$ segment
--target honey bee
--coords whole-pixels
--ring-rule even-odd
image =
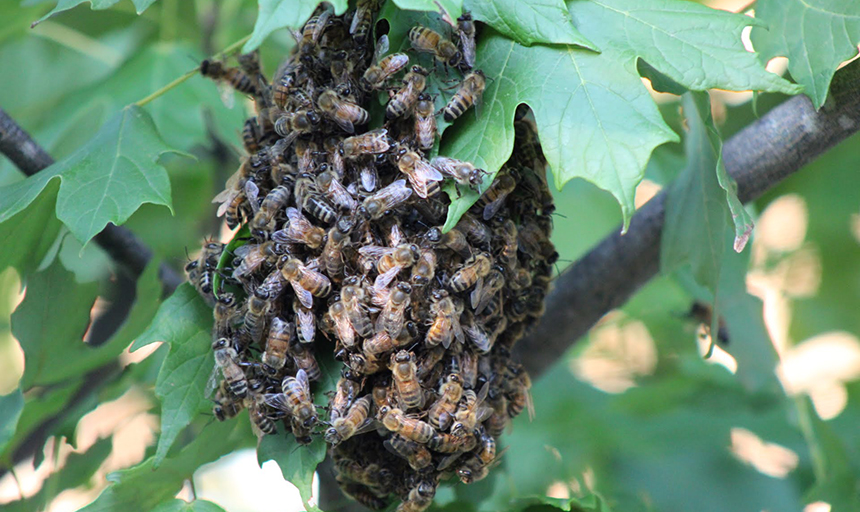
[[[274,122],[274,129],[277,134],[290,142],[300,135],[313,133],[317,128],[322,120],[320,116],[316,111],[310,110],[300,110],[293,112],[285,112]]]
[[[510,423],[510,417],[508,413],[508,401],[502,392],[496,388],[491,388],[488,395],[488,402],[494,411],[487,419],[484,424],[487,431],[490,435],[495,436],[501,435]]]
[[[313,426],[317,420],[316,410],[312,401],[312,396],[310,390],[309,377],[304,369],[299,369],[295,377],[287,376],[282,380],[281,387],[282,393],[265,394],[264,399],[266,404],[276,409],[290,413],[299,424],[306,428]]]
[[[510,417],[516,417],[526,408],[528,412],[529,420],[532,421],[535,415],[533,402],[530,390],[531,388],[531,381],[527,373],[520,366],[516,366],[508,369],[512,376],[509,380],[510,389],[506,394],[508,401],[508,407],[507,411]]]
[[[411,283],[415,286],[426,286],[431,282],[435,275],[437,260],[435,251],[428,249],[422,249],[418,258],[412,268]]]
[[[394,479],[394,475],[390,469],[382,467],[378,464],[374,463],[363,465],[356,460],[346,457],[339,457],[335,462],[335,468],[338,474],[337,477],[338,481],[349,480],[367,486],[374,494],[383,496],[389,493]]]
[[[432,465],[432,455],[428,449],[423,445],[397,434],[395,434],[383,443],[388,451],[405,459],[413,470],[418,471]]]
[[[425,338],[425,344],[428,346],[435,346],[440,344],[447,349],[455,337],[462,343],[464,340],[464,336],[459,319],[460,315],[454,302],[446,290],[435,290],[432,295],[432,299],[430,311],[434,318]]]
[[[496,459],[496,442],[493,436],[483,431],[480,436],[480,442],[476,451],[472,453],[464,460],[462,464],[457,470],[457,474],[460,480],[465,484],[469,484],[487,477],[489,467]]]
[[[365,354],[350,353],[349,356],[349,367],[355,372],[361,375],[372,375],[382,370],[383,368],[379,361]]]
[[[235,297],[232,293],[223,293],[217,298],[213,312],[214,321],[213,334],[216,338],[223,338],[229,333],[233,323],[237,316],[238,312]]]
[[[460,366],[460,372],[465,389],[471,389],[475,388],[478,378],[479,371],[478,366],[479,357],[476,353],[469,349],[465,349],[460,354],[459,360]]]
[[[428,70],[416,65],[405,75],[402,81],[403,86],[392,95],[386,107],[386,119],[393,119],[404,115],[412,111],[418,99],[419,94],[423,92],[426,86],[426,78],[429,74]]]
[[[353,17],[349,32],[352,36],[357,45],[362,45],[367,39],[372,25],[374,13],[379,7],[379,0],[358,0],[356,6],[356,10]]]
[[[300,53],[307,63],[316,52],[318,42],[327,24],[331,13],[326,10],[320,14],[312,17],[307,21],[302,30],[301,37],[298,41],[298,46]]]
[[[446,105],[442,110],[445,121],[452,122],[460,116],[479,101],[484,91],[486,84],[486,78],[482,71],[477,70],[466,75],[460,87],[450,99]]]
[[[257,117],[251,117],[246,120],[243,126],[242,137],[244,147],[249,154],[253,154],[261,149],[261,142],[264,136],[264,134],[258,122]]]
[[[456,45],[434,30],[416,24],[409,32],[408,37],[411,43],[413,49],[420,52],[433,53],[436,59],[445,65],[456,66],[460,63],[462,56]]]
[[[234,250],[234,254],[237,258],[241,258],[241,262],[235,269],[232,275],[235,280],[252,274],[265,263],[268,265],[272,265],[276,262],[278,257],[284,252],[283,248],[274,242],[270,241],[259,244],[247,244],[239,247]]]
[[[489,385],[485,384],[478,393],[470,389],[463,392],[462,400],[459,404],[457,410],[454,415],[455,422],[451,427],[451,434],[462,437],[468,435],[474,430],[476,426],[484,421],[493,413],[493,409],[483,405],[489,390]]]
[[[300,340],[304,343],[310,343],[313,341],[315,333],[315,317],[313,312],[310,308],[306,308],[297,298],[293,302],[293,308],[300,336]]]
[[[466,321],[462,322],[462,329],[466,335],[482,353],[486,353],[491,350],[494,340],[482,325],[476,321],[473,315],[470,312],[466,317]]]
[[[325,229],[312,225],[295,207],[287,207],[286,212],[288,223],[286,228],[272,233],[271,237],[274,242],[283,244],[294,243],[299,243],[307,246],[312,249],[317,249],[322,245],[325,239]]]
[[[358,335],[362,337],[367,337],[371,335],[373,331],[373,325],[364,304],[366,295],[364,289],[360,284],[359,278],[354,276],[346,279],[341,290],[341,300],[346,309],[351,325]]]
[[[276,106],[283,109],[286,105],[291,93],[303,82],[306,76],[303,63],[294,58],[290,58],[283,63],[275,73],[272,90],[272,97]]]
[[[475,168],[471,163],[452,158],[441,156],[437,156],[429,163],[446,177],[452,178],[458,185],[467,186],[477,191],[483,182],[483,174],[487,174],[484,170]]]
[[[237,363],[238,356],[235,349],[232,347],[228,338],[220,338],[213,342],[212,348],[214,352],[216,365],[220,369],[230,391],[233,396],[239,398],[247,397],[248,387],[244,372]]]
[[[244,316],[243,335],[253,343],[258,342],[262,337],[266,324],[266,317],[271,309],[272,305],[266,292],[257,289],[248,297],[247,304],[247,308]]]
[[[343,157],[347,159],[355,158],[369,154],[381,154],[387,152],[390,148],[390,146],[387,129],[382,128],[369,131],[363,134],[352,136],[347,138],[342,141],[338,150]]]
[[[397,337],[403,328],[405,316],[405,310],[409,306],[411,299],[412,287],[407,283],[402,282],[397,284],[390,293],[389,298],[379,316],[377,326],[377,331],[384,329],[392,337]]]
[[[250,228],[253,235],[259,237],[262,232],[270,232],[274,231],[275,223],[275,217],[280,210],[289,202],[292,190],[280,184],[267,194],[260,205],[259,209],[254,216],[250,223]]]
[[[428,480],[422,480],[412,489],[408,493],[407,499],[400,503],[396,509],[396,512],[422,512],[431,506],[436,492],[436,484]]]
[[[249,391],[249,396],[247,400],[249,412],[249,417],[253,426],[259,435],[271,435],[277,432],[273,419],[264,411],[265,399],[262,382],[256,379],[252,379],[248,381]]]
[[[445,355],[446,351],[443,347],[439,346],[434,347],[429,347],[418,362],[418,366],[417,373],[420,380],[425,381],[432,375],[434,370]]]
[[[350,212],[355,211],[358,207],[358,203],[341,183],[333,171],[329,170],[321,173],[316,177],[316,184],[319,190],[336,205],[341,207]]]
[[[508,269],[516,264],[516,260],[518,248],[518,241],[517,237],[518,231],[516,226],[512,219],[506,219],[495,231],[495,235],[501,239],[503,243],[500,257]],[[525,284],[525,287],[530,286]]]
[[[440,387],[440,395],[436,402],[428,409],[428,422],[435,427],[443,431],[447,431],[452,424],[457,407],[463,393],[462,379],[458,373],[453,373],[448,375],[445,381]]]
[[[368,91],[381,89],[389,78],[406,67],[409,62],[409,57],[403,53],[394,53],[386,56],[370,67],[366,70],[360,82],[361,86]]]
[[[433,228],[425,235],[427,242],[438,247],[450,249],[458,254],[465,259],[470,259],[472,250],[468,242],[464,233],[458,229],[454,228],[443,234],[439,228]]]
[[[392,354],[390,360],[389,367],[392,373],[393,380],[398,394],[400,407],[404,410],[421,407],[424,397],[422,388],[416,376],[417,369],[414,353],[403,350]]]
[[[333,420],[330,428],[326,430],[324,437],[328,443],[334,446],[350,438],[355,435],[362,433],[369,427],[373,427],[373,420],[368,418],[372,404],[370,396],[366,395],[354,401],[345,416],[337,418]]]
[[[315,145],[313,142],[305,141],[300,139],[295,142],[294,146],[297,160],[298,173],[301,175],[310,174],[315,165],[314,159]]]
[[[197,259],[190,262],[186,265],[185,270],[189,275],[189,279],[201,295],[208,296],[213,292],[213,277],[224,249],[224,244],[217,242],[207,242],[203,247],[200,254]]]
[[[335,394],[329,404],[329,408],[330,422],[345,415],[349,408],[356,399],[364,384],[364,379],[354,374],[347,368],[343,368],[341,375],[337,382]]]
[[[226,82],[236,90],[245,94],[252,95],[258,95],[258,90],[253,80],[239,68],[226,66],[221,62],[216,60],[206,59],[201,62],[200,69],[201,76],[207,77],[213,80]]]
[[[342,492],[364,506],[373,510],[382,510],[388,506],[388,501],[384,498],[378,496],[371,491],[367,486],[356,483],[345,483],[341,485]]]
[[[340,128],[349,133],[355,133],[355,125],[361,125],[366,124],[369,118],[369,113],[363,108],[354,103],[339,97],[337,93],[330,89],[323,92],[317,100],[317,105],[320,110],[337,124]]]
[[[334,325],[337,337],[344,346],[348,348],[355,346],[355,332],[351,324],[346,307],[342,301],[338,300],[329,307],[328,313],[332,320]]]
[[[450,454],[460,452],[464,452],[472,450],[476,444],[474,436],[456,436],[452,434],[443,432],[436,432],[426,444],[432,450],[437,452]]]
[[[479,315],[490,303],[493,298],[501,291],[505,284],[505,280],[504,273],[497,268],[490,270],[481,288],[476,287],[473,291],[470,297],[471,304],[474,310],[476,315]]]
[[[461,68],[470,69],[474,68],[476,59],[476,27],[471,15],[468,11],[464,11],[462,15],[457,20],[457,29],[462,57]]]
[[[240,399],[235,399],[230,392],[227,381],[223,380],[219,386],[213,399],[214,404],[213,409],[213,415],[220,421],[225,421],[236,416],[244,407],[244,402]]]
[[[401,409],[384,406],[378,410],[378,418],[383,424],[385,428],[408,439],[421,444],[426,444],[433,438],[435,431],[431,425],[418,419],[407,417]]]
[[[242,54],[238,56],[237,60],[244,73],[256,81],[257,88],[262,91],[268,86],[268,82],[262,70],[259,51],[254,51],[246,54]]]
[[[397,162],[398,167],[408,178],[412,188],[419,197],[426,198],[433,195],[439,191],[439,182],[444,179],[443,175],[433,167],[416,152],[407,150],[399,152]]]
[[[516,188],[516,182],[510,174],[504,174],[494,181],[491,186],[487,189],[479,199],[477,203],[478,207],[483,207],[483,220],[491,220],[499,211],[505,203],[506,198]]]
[[[483,222],[466,212],[461,218],[456,227],[465,234],[469,242],[478,246],[488,247],[494,236],[492,229]]]
[[[272,320],[267,339],[265,350],[262,356],[262,361],[273,368],[279,370],[285,366],[290,341],[293,336],[295,327],[293,323],[287,322],[276,316]]]
[[[245,202],[245,188],[252,171],[251,166],[250,159],[246,159],[239,168],[227,181],[225,185],[225,189],[218,194],[213,198],[212,203],[220,203],[216,213],[218,217],[225,216],[228,225],[233,229],[238,226],[241,216],[241,209]]]
[[[350,233],[353,227],[353,222],[348,217],[341,217],[335,225],[329,230],[327,239],[321,255],[321,261],[327,275],[333,278],[342,275],[344,267],[343,249],[350,243]]]
[[[411,267],[420,255],[418,246],[414,244],[401,244],[394,248],[385,248],[377,246],[366,246],[359,249],[359,254],[366,256],[372,256],[372,253],[381,254],[376,266],[379,274],[373,285],[375,289],[387,287],[394,278],[403,270]]]
[[[429,151],[434,145],[437,132],[437,127],[434,104],[432,99],[427,93],[423,93],[418,96],[414,109],[414,131],[417,147],[424,151]]]
[[[314,193],[306,195],[301,204],[303,210],[304,210],[317,219],[327,224],[331,224],[336,222],[338,218],[338,213],[321,195]]]
[[[325,275],[309,268],[302,263],[299,259],[292,257],[288,257],[283,263],[281,267],[281,272],[283,276],[292,286],[296,296],[303,306],[307,308],[311,308],[313,303],[313,296],[320,297],[324,297],[328,295],[331,289],[331,282]]]
[[[375,220],[381,218],[388,211],[393,209],[407,200],[412,195],[413,190],[406,186],[406,181],[400,179],[381,189],[366,198],[363,202],[359,210],[365,217],[371,220]]]
[[[485,253],[480,253],[472,258],[459,270],[452,275],[449,281],[448,285],[451,290],[458,293],[462,292],[483,280],[489,273],[491,269],[491,257]]]

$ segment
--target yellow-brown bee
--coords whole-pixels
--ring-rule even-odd
[[[476,443],[474,436],[456,436],[452,434],[443,432],[435,432],[426,444],[432,450],[442,453],[453,453],[470,451],[475,447]]]
[[[477,103],[480,99],[486,86],[486,78],[482,71],[477,70],[468,74],[464,79],[460,87],[442,110],[444,119],[448,122],[452,122],[463,114],[467,110]]]
[[[435,272],[437,259],[435,251],[428,249],[422,249],[418,258],[412,268],[411,282],[415,286],[426,286],[432,281],[435,276]]]
[[[388,502],[385,498],[377,496],[367,486],[356,483],[347,482],[340,485],[344,493],[362,505],[373,510],[382,510],[388,506]]]
[[[355,211],[358,207],[358,203],[355,199],[341,183],[333,170],[328,170],[319,174],[316,178],[316,184],[318,189],[329,199],[336,205],[350,212]]]
[[[237,362],[238,356],[235,349],[231,345],[229,338],[220,338],[213,342],[212,348],[214,352],[216,365],[221,371],[229,389],[233,396],[240,398],[247,397],[248,385],[243,371]]]
[[[309,378],[305,370],[299,369],[295,377],[288,376],[283,379],[281,387],[283,393],[265,394],[265,401],[270,407],[290,413],[303,427],[309,428],[317,422],[317,416],[310,390]]]
[[[213,407],[213,415],[220,421],[225,421],[236,416],[244,407],[244,401],[233,396],[228,387],[228,381],[223,380],[216,391],[213,401],[215,405]]]
[[[487,247],[492,240],[494,235],[493,231],[487,224],[466,212],[461,218],[457,225],[457,229],[463,232],[466,236],[468,241],[472,244],[482,247]]]
[[[394,53],[386,56],[370,67],[366,70],[360,82],[362,87],[368,91],[381,89],[389,78],[403,69],[408,65],[409,59],[407,55],[403,53]]]
[[[368,418],[370,411],[372,402],[370,397],[366,395],[356,400],[349,409],[346,415],[337,418],[333,420],[330,428],[325,431],[325,441],[334,446],[353,436],[361,433],[368,427],[373,427],[373,420]]]
[[[256,343],[260,341],[263,335],[266,326],[267,316],[273,307],[267,292],[255,288],[253,293],[247,299],[242,334],[249,343]]]
[[[414,111],[414,133],[416,145],[423,151],[429,151],[434,146],[437,133],[437,125],[435,115],[435,107],[432,99],[427,93],[423,93],[418,96]]]
[[[490,220],[496,215],[504,204],[507,197],[516,188],[516,182],[510,174],[504,174],[496,179],[492,184],[479,199],[477,203],[478,207],[483,207],[483,216],[484,220]]]
[[[288,257],[283,263],[281,267],[281,273],[285,279],[291,284],[296,295],[301,304],[307,308],[311,308],[313,304],[313,296],[320,297],[324,297],[328,295],[331,289],[331,281],[323,274],[307,267],[299,259],[292,257]]]
[[[310,223],[296,208],[288,207],[286,211],[288,222],[287,227],[272,233],[271,237],[274,242],[283,244],[294,243],[299,243],[307,246],[312,249],[316,249],[323,245],[325,238],[325,230]]]
[[[435,430],[431,425],[418,419],[407,417],[401,409],[384,406],[378,412],[378,418],[383,424],[385,428],[394,433],[399,434],[406,438],[421,444],[427,444],[434,437]]]
[[[484,406],[483,403],[488,393],[489,385],[485,384],[478,393],[471,389],[463,392],[462,400],[459,404],[457,410],[454,415],[455,422],[451,427],[451,433],[456,436],[466,436],[472,433],[476,426],[486,420],[493,412],[492,408]]]
[[[276,316],[272,320],[268,335],[266,342],[265,350],[262,356],[263,363],[268,365],[277,370],[279,370],[285,366],[289,345],[295,330],[294,324],[287,322]]]
[[[320,14],[312,17],[307,21],[302,30],[301,37],[298,41],[298,46],[300,53],[303,57],[310,57],[316,53],[317,44],[327,24],[331,13],[326,10]]]
[[[436,59],[445,65],[456,66],[459,64],[462,57],[461,53],[455,44],[434,30],[416,24],[410,31],[408,35],[412,48],[420,52],[433,53]]]
[[[496,267],[489,272],[485,279],[482,287],[476,287],[473,291],[470,297],[471,304],[474,310],[476,315],[480,315],[489,304],[494,297],[501,291],[505,284],[505,280],[504,273]]]
[[[333,90],[330,89],[323,92],[317,100],[317,105],[320,110],[341,127],[340,128],[349,133],[355,133],[355,125],[361,125],[366,124],[369,118],[369,113],[363,108],[352,102],[342,98]]]
[[[392,354],[390,360],[389,367],[392,373],[393,380],[398,394],[400,407],[404,411],[422,406],[424,400],[423,390],[417,378],[417,367],[414,353],[403,350]]]
[[[285,112],[277,118],[274,124],[274,129],[277,134],[290,142],[300,135],[311,133],[316,130],[322,120],[319,114],[313,110],[300,110],[293,112]]]
[[[487,173],[481,169],[478,169],[471,163],[452,158],[441,156],[437,156],[430,162],[432,166],[442,173],[446,177],[452,178],[457,184],[470,187],[477,191],[483,182],[483,174]]]
[[[396,285],[390,293],[387,301],[377,320],[377,330],[385,330],[393,338],[398,336],[403,328],[405,317],[405,310],[410,305],[412,289],[408,283],[401,282]]]
[[[213,334],[217,339],[226,337],[229,333],[233,324],[239,313],[235,297],[232,293],[222,293],[216,300],[215,308],[213,310],[214,325],[213,330]]]
[[[459,39],[459,44],[462,56],[461,68],[471,69],[475,66],[476,58],[476,27],[471,15],[468,11],[464,11],[462,15],[457,20],[457,28]]]
[[[432,464],[432,454],[424,445],[408,439],[400,435],[396,434],[384,442],[384,446],[392,453],[405,459],[411,467],[417,471],[426,468]]]
[[[350,321],[346,306],[339,299],[329,306],[328,312],[334,327],[335,334],[344,347],[350,348],[355,345],[355,332]]]
[[[341,300],[345,307],[352,326],[360,337],[367,337],[371,335],[373,331],[373,325],[364,304],[366,296],[365,290],[361,285],[358,277],[354,276],[345,280],[341,289]]]
[[[406,201],[412,195],[413,190],[406,186],[406,181],[401,179],[393,182],[389,185],[379,190],[365,199],[362,204],[359,211],[367,218],[373,220],[381,218],[387,212],[393,209]]]
[[[221,62],[216,60],[206,59],[200,64],[200,73],[204,76],[216,81],[222,81],[227,83],[238,91],[250,95],[257,95],[258,91],[254,81],[239,68],[226,66]]]
[[[390,148],[390,146],[387,129],[382,128],[366,132],[366,133],[349,137],[342,141],[339,150],[342,156],[347,159],[353,159],[365,155],[386,153]]]
[[[397,164],[400,171],[406,175],[413,189],[418,196],[424,198],[434,195],[440,190],[438,182],[442,181],[444,177],[437,169],[433,167],[416,152],[403,149],[397,156]]]
[[[344,262],[343,249],[350,243],[350,233],[353,227],[353,223],[348,217],[341,217],[335,225],[329,230],[328,235],[321,257],[322,266],[324,267],[328,276],[332,278],[342,275],[344,268]]]
[[[305,307],[298,298],[295,298],[293,302],[293,308],[298,329],[300,336],[300,341],[304,343],[310,343],[313,341],[315,332],[315,317],[313,311],[310,309]]]
[[[392,95],[386,107],[386,118],[393,119],[402,116],[412,111],[415,105],[418,100],[418,96],[423,92],[426,86],[426,78],[429,74],[428,70],[416,65],[405,75],[402,81],[403,86]]]
[[[243,126],[242,137],[244,147],[249,154],[253,154],[260,150],[264,133],[258,122],[257,117],[251,117],[246,120]]]
[[[432,299],[430,311],[433,316],[433,320],[428,330],[425,340],[425,344],[429,346],[441,345],[447,349],[455,337],[462,343],[464,340],[464,335],[459,320],[460,314],[453,300],[445,290],[435,290],[432,295]]]
[[[287,205],[291,197],[292,190],[286,186],[280,185],[270,191],[263,200],[259,208],[250,223],[249,227],[253,235],[261,238],[260,234],[264,232],[270,233],[274,231],[276,215]]]
[[[488,275],[491,269],[491,257],[485,253],[480,253],[472,258],[459,270],[452,275],[447,286],[454,292],[462,292],[474,285]]]
[[[445,381],[440,387],[440,395],[436,402],[428,409],[428,422],[435,427],[443,431],[447,431],[454,419],[458,404],[463,394],[462,379],[458,373],[453,373],[448,375]]]
[[[378,0],[357,0],[356,9],[351,23],[349,32],[352,36],[354,41],[359,45],[364,44],[367,40],[372,25],[374,13],[379,8],[379,4]]]
[[[406,499],[398,505],[396,512],[422,512],[431,506],[435,495],[437,486],[434,482],[427,480],[423,480],[410,490]]]
[[[264,405],[265,401],[262,382],[256,379],[251,379],[248,383],[248,397],[246,400],[248,407],[250,420],[258,436],[265,435],[271,435],[277,432],[274,421],[266,412]]]

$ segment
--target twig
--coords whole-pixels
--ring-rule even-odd
[[[18,168],[29,177],[53,164],[53,158],[0,107],[0,152],[7,156]],[[154,254],[139,238],[126,228],[110,224],[95,237],[96,243],[110,255],[112,259],[136,281]],[[172,292],[183,280],[179,274],[163,262],[159,268],[159,276],[167,293]]]
[[[620,235],[621,226],[570,267],[556,280],[554,289],[548,297],[546,314],[532,333],[518,344],[515,354],[533,376],[540,375],[595,324],[607,312],[622,305],[642,286],[658,273],[659,267],[659,250],[666,194],[665,190],[653,198],[635,213],[627,235]],[[793,173],[860,129],[860,63],[855,62],[838,71],[832,83],[830,96],[821,111],[816,111],[808,98],[802,94],[785,102],[754,123],[735,135],[724,144],[723,158],[727,171],[737,182],[739,199],[745,203],[752,201]]]

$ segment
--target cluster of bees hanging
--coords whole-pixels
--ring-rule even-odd
[[[377,2],[360,0],[355,11],[339,17],[321,7],[297,35],[297,48],[268,83],[254,54],[240,56],[238,68],[213,60],[203,61],[201,72],[254,98],[257,115],[245,121],[243,137],[248,156],[215,201],[230,228],[245,227],[230,245],[210,241],[186,268],[191,282],[214,308],[213,349],[222,380],[214,395],[216,418],[226,420],[246,408],[259,435],[293,435],[302,445],[324,436],[344,492],[369,508],[382,509],[395,497],[403,501],[397,510],[420,511],[430,505],[440,481],[455,476],[466,484],[483,478],[497,459],[496,440],[515,416],[531,406],[528,374],[509,357],[513,346],[541,316],[556,253],[549,239],[553,206],[535,126],[523,108],[517,114],[513,155],[478,201],[450,232],[442,233],[449,200],[440,189],[444,179],[477,190],[487,174],[467,162],[443,156],[426,158],[436,141],[436,115],[453,122],[476,103],[483,89],[486,77],[475,69],[475,26],[467,13],[453,24],[451,39],[428,27],[415,26],[408,34],[413,52],[384,54],[385,38],[374,44],[371,35]],[[425,90],[430,72],[447,73],[463,75],[440,113]],[[323,377],[317,359],[328,352],[344,365],[334,391],[314,402],[314,382]],[[370,129],[368,109],[380,93],[388,95],[380,128]]]

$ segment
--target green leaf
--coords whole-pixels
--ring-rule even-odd
[[[299,446],[293,436],[274,435],[262,436],[257,448],[257,458],[260,468],[266,461],[273,460],[278,464],[285,479],[297,487],[307,510],[319,510],[308,503],[312,491],[311,487],[313,476],[317,466],[325,458],[326,444],[318,435],[309,446]]]
[[[857,55],[857,46],[860,41],[860,4],[851,0],[760,0],[755,3],[755,17],[768,25],[754,26],[750,38],[763,63],[777,56],[788,57],[788,68],[792,78],[804,86],[804,92],[809,96],[816,108],[820,108],[825,102],[833,76],[839,65]]]
[[[242,49],[243,54],[257,49],[271,33],[282,28],[300,29],[310,17],[320,2],[316,0],[259,0],[258,5],[259,13],[251,36]],[[342,14],[347,10],[348,4],[347,0],[331,0],[327,2],[334,7],[334,13],[338,15]]]
[[[573,498],[565,499],[553,498],[545,496],[536,496],[521,498],[514,501],[511,505],[510,512],[518,512],[560,510],[567,512],[610,512],[611,509],[599,495],[589,494],[582,498]]]
[[[160,204],[170,207],[170,185],[166,171],[157,161],[162,154],[175,151],[167,147],[159,135],[149,115],[138,107],[131,106],[124,109],[108,121],[90,141],[69,157],[22,181],[0,188],[0,195],[12,198],[0,212],[0,223],[19,212],[37,197],[51,179],[57,176],[61,179],[57,200],[57,216],[84,245],[110,222],[121,225],[142,203]]]
[[[741,34],[745,26],[762,24],[751,17],[702,6],[696,3],[681,0],[574,0],[568,3],[576,26],[603,51],[611,50],[618,60],[629,61],[641,58],[672,79],[692,90],[700,91],[712,88],[732,90],[756,90],[794,94],[800,91],[799,87],[764,69],[754,54],[746,51],[742,43]]]
[[[86,355],[96,353],[84,344],[82,339],[90,320],[90,311],[98,293],[98,283],[76,283],[73,274],[65,269],[57,259],[49,268],[35,274],[29,279],[25,298],[12,315],[12,332],[19,341],[25,355],[25,370],[21,382],[21,388],[28,389],[35,385],[43,385],[62,381],[81,374],[76,363],[86,362]]]
[[[581,177],[612,193],[621,204],[626,222],[634,211],[634,190],[642,177],[650,154],[655,147],[678,138],[665,123],[636,71],[634,61],[619,67],[618,56],[610,52],[596,53],[571,47],[522,46],[488,29],[478,47],[478,66],[491,78],[483,95],[480,117],[469,110],[446,132],[439,154],[469,161],[488,172],[492,178],[511,153],[514,135],[512,124],[517,104],[526,103],[534,110],[544,152],[555,175],[555,184],[558,189],[574,177]],[[444,230],[451,229],[481,194],[463,190],[461,198],[453,195]],[[485,179],[480,193],[490,185],[491,179]]]
[[[153,509],[152,512],[224,512],[224,509],[214,503],[205,500],[195,499],[194,501],[188,502],[178,499],[173,499],[175,500],[165,502]]]
[[[535,0],[529,1],[507,0],[468,0],[465,7],[471,11],[474,18],[490,25],[497,31],[523,45],[528,46],[536,43],[557,44],[570,44],[596,50],[596,46],[583,36],[574,26],[571,17],[563,0]]]
[[[16,430],[24,405],[23,393],[20,387],[9,394],[4,396],[0,396],[0,454],[4,450],[6,445],[12,438]]]
[[[127,512],[149,512],[159,504],[173,499],[185,480],[191,477],[196,469],[203,465],[211,462],[245,444],[250,436],[250,428],[248,422],[211,422],[197,434],[196,438],[172,458],[167,458],[159,468],[154,467],[152,457],[134,467],[109,474],[108,479],[112,484],[105,489],[94,502],[83,508],[80,512],[113,512],[120,510]]]
[[[815,471],[815,484],[804,496],[805,501],[823,501],[831,504],[834,510],[860,510],[860,497],[857,492],[856,485],[858,476],[852,465],[852,461],[848,457],[847,447],[828,424],[821,420],[816,413],[808,396],[795,397],[802,429],[807,442]]]
[[[59,0],[53,9],[33,24],[34,26],[39,23],[56,14],[70,9],[79,5],[85,2],[89,2],[92,10],[101,10],[109,8],[119,2],[119,0]],[[137,14],[141,14],[156,1],[154,0],[131,0],[135,7]]]
[[[453,21],[461,16],[463,7],[463,0],[393,0],[393,3],[403,10],[438,12],[442,9]]]
[[[138,338],[132,347],[132,351],[156,341],[163,341],[170,344],[170,351],[157,377],[155,392],[162,402],[161,432],[152,464],[156,468],[161,464],[179,433],[190,424],[193,418],[206,409],[209,403],[205,395],[208,381],[214,367],[214,355],[211,349],[212,312],[192,286],[185,282],[160,307],[149,329]]]
[[[662,272],[669,273],[676,269],[689,265],[696,282],[714,292],[718,283],[725,243],[724,235],[728,225],[728,208],[715,171],[720,159],[708,132],[706,124],[710,118],[710,106],[707,93],[690,93],[684,96],[683,104],[689,129],[685,142],[688,163],[686,168],[670,187],[666,201],[665,222],[662,236],[660,261]]]
[[[56,199],[60,184],[52,181],[39,193],[29,198],[28,204],[4,220],[0,222],[0,269],[5,269],[10,266],[15,268],[23,280],[38,268],[53,246],[62,227],[62,223],[56,218]],[[17,188],[22,193],[24,180],[15,184],[0,188],[0,196],[4,197],[4,202],[11,199],[14,194],[6,195],[5,193]]]

